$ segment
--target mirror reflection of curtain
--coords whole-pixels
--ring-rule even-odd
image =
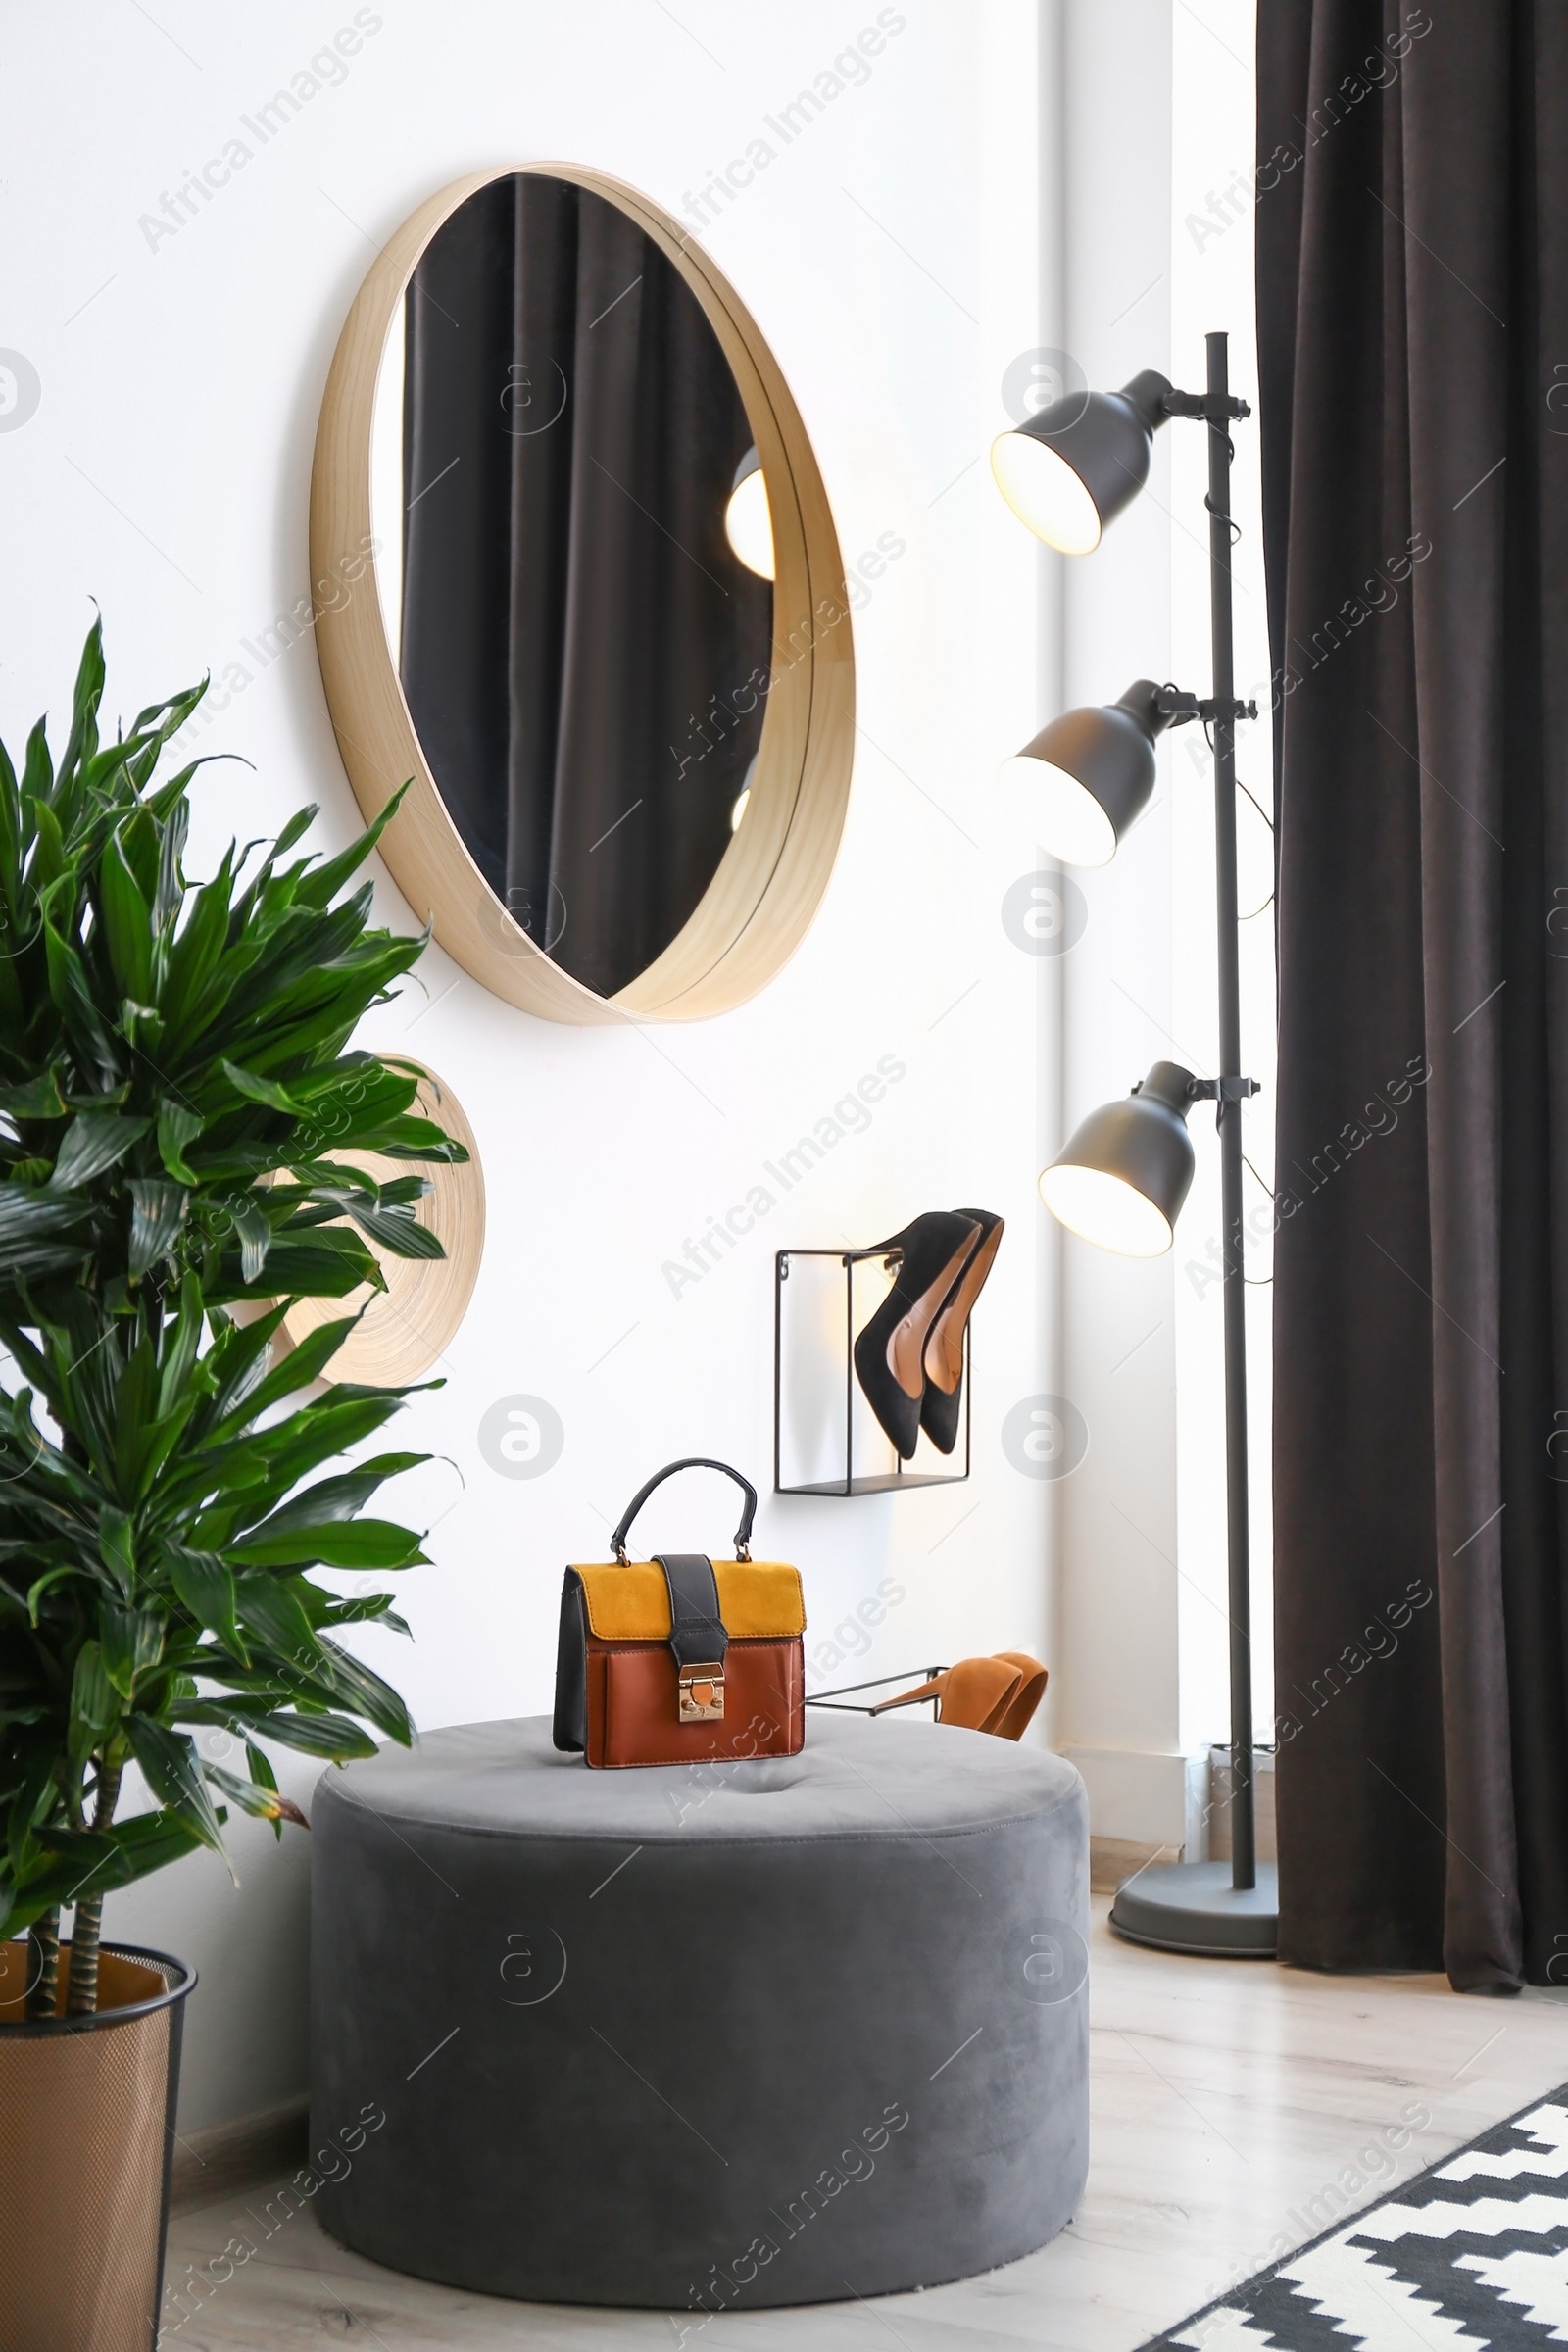
[[[739,564],[724,536],[724,506],[752,433],[726,359],[693,293],[631,219],[594,193],[544,175],[514,174],[478,191],[438,230],[416,270],[405,311],[403,684],[412,716],[445,805],[488,884],[529,935],[580,983],[611,996],[648,967],[688,920],[729,844],[733,808],[760,739],[765,700],[746,683],[770,667],[771,587]]]

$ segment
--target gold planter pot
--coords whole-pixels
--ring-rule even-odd
[[[184,1999],[196,1983],[195,1972],[166,1954],[131,1946],[102,1947],[98,2010],[90,2016],[32,2020],[23,2016],[29,1949],[24,1941],[0,1945],[0,2331],[8,2352],[156,2352]],[[62,1944],[60,1970],[63,2002],[70,1945]]]

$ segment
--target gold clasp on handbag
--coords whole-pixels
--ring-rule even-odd
[[[716,1662],[682,1666],[679,1671],[679,1721],[686,1722],[720,1720],[724,1714],[724,1667]]]

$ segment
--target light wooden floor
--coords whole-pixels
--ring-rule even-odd
[[[725,2316],[704,2329],[701,2352],[953,2352],[986,2346],[1001,2352],[1126,2352],[1284,2250],[1314,2235],[1337,2215],[1406,2177],[1568,2077],[1568,1993],[1533,1992],[1511,2001],[1454,1997],[1439,1978],[1331,1979],[1255,1964],[1185,1960],[1129,1947],[1110,1936],[1097,1897],[1091,1983],[1093,2158],[1081,2211],[1061,2236],[1030,2258],[968,2282],[870,2302]],[[430,2285],[372,2266],[325,2239],[307,2211],[285,2224],[163,2344],[186,2352],[286,2352],[331,2344],[381,2346],[383,2352],[495,2352],[524,2346],[543,2352],[677,2352],[675,2326],[667,2315],[512,2304]],[[170,2285],[243,2230],[257,2242],[262,2190],[185,2215],[171,2227]],[[1417,2124],[1396,2155],[1379,2134],[1399,2133]]]

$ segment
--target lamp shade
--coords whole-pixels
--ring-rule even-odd
[[[1154,743],[1168,721],[1158,709],[1159,689],[1151,680],[1138,680],[1114,705],[1069,710],[1048,724],[1021,752],[1004,762],[1000,775],[1004,792],[1020,824],[1030,827],[1033,839],[1066,865],[1097,866],[1109,862],[1122,837],[1148,805],[1155,782]]]
[[[733,554],[753,572],[770,581],[774,578],[775,562],[770,511],[765,482],[756,446],[748,450],[737,466],[725,513],[725,531]]]
[[[1145,370],[1117,393],[1091,393],[1053,422],[1054,412],[1048,409],[996,438],[990,458],[998,485],[1022,520],[1048,544],[1067,555],[1087,554],[1098,546],[1103,529],[1135,497],[1148,477],[1153,431],[1166,419],[1162,401],[1172,386],[1155,370]]]
[[[1171,1246],[1174,1224],[1192,1184],[1196,1157],[1185,1120],[1194,1081],[1192,1073],[1170,1061],[1157,1062],[1128,1098],[1096,1109],[1082,1122],[1056,1159],[1041,1175],[1038,1188],[1047,1206],[1070,1230],[1098,1246],[1131,1256],[1156,1256]]]

